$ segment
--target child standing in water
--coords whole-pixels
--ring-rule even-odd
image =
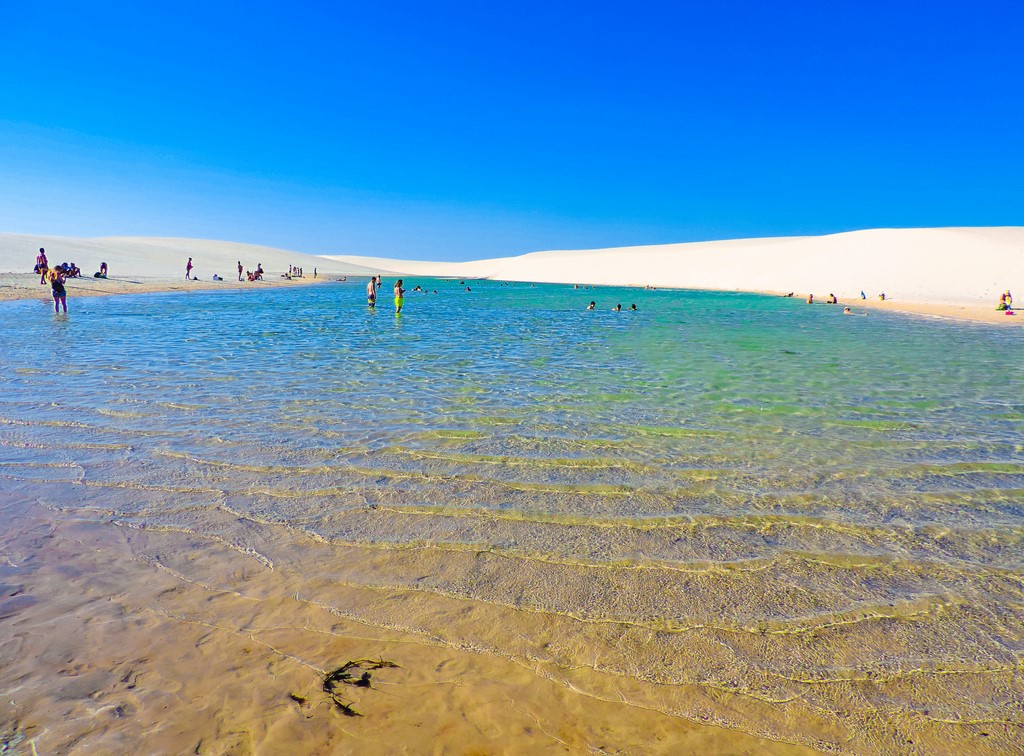
[[[47,277],[51,286],[51,290],[54,302],[55,313],[59,313],[62,305],[64,313],[67,313],[66,296],[66,291],[64,286],[65,278],[63,271],[59,268],[53,268],[48,271]]]
[[[405,289],[402,288],[403,280],[398,278],[394,287],[394,301],[396,309],[396,314],[400,314],[404,303],[404,297]]]

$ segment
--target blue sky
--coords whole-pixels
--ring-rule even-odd
[[[1016,3],[873,2],[519,3],[94,2],[0,2],[0,231],[47,234],[188,236],[260,243],[310,252],[461,260],[558,248],[581,248],[757,236],[827,233],[873,227],[1024,224],[1024,13]]]

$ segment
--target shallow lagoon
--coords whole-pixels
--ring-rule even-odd
[[[315,550],[317,577],[299,586],[302,598],[371,626],[527,664],[540,676],[599,698],[823,749],[1010,748],[1020,735],[1024,506],[1024,332],[882,314],[843,316],[840,307],[743,294],[467,283],[406,279],[438,294],[407,294],[405,312],[396,318],[386,296],[376,311],[366,309],[363,282],[256,292],[73,299],[69,318],[56,317],[37,301],[0,305],[0,493],[9,502],[37,501],[59,515],[194,537],[231,548],[259,569],[300,574]],[[634,302],[638,312],[610,312]]]

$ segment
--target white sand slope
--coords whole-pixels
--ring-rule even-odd
[[[858,231],[825,236],[752,239],[589,250],[538,252],[515,257],[460,263],[431,263],[348,256],[330,256],[334,260],[394,274],[586,284],[673,287],[700,289],[811,293],[822,299],[831,293],[848,300],[857,300],[862,289],[872,299],[882,292],[900,301],[936,304],[958,304],[994,307],[1003,291],[1010,289],[1024,302],[1024,227],[888,229]]]
[[[369,275],[368,271],[358,265],[333,261],[320,256],[263,246],[230,242],[189,239],[146,237],[79,238],[0,233],[0,272],[31,272],[39,247],[45,247],[49,263],[75,262],[87,277],[98,270],[101,262],[107,262],[111,277],[156,278],[183,278],[188,257],[193,257],[194,274],[202,280],[210,280],[215,273],[228,280],[237,280],[237,263],[241,261],[245,270],[254,270],[260,262],[268,275],[277,276],[288,270],[289,265],[302,266],[305,277],[311,277],[316,266],[320,276],[349,275]]]

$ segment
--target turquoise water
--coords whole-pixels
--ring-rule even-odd
[[[0,495],[126,526],[182,530],[222,542],[269,568],[297,567],[296,536],[331,550],[334,565],[305,587],[310,598],[366,622],[529,663],[554,680],[674,714],[828,748],[899,749],[909,739],[1006,747],[1020,734],[1024,551],[1024,332],[885,314],[844,317],[839,307],[742,294],[468,283],[407,279],[439,294],[407,294],[405,313],[396,318],[386,297],[376,312],[365,308],[364,282],[275,290],[73,299],[66,319],[36,301],[0,304]],[[638,312],[609,311],[636,302]]]

